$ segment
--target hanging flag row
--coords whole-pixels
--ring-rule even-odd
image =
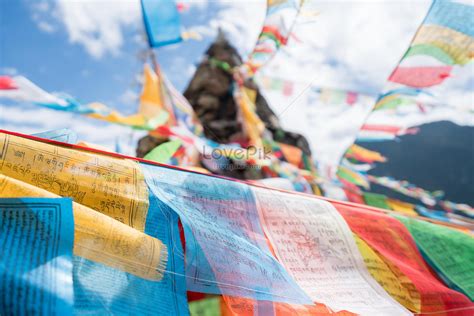
[[[337,173],[338,181],[341,185],[345,193],[348,200],[352,202],[365,204],[404,213],[410,213],[447,222],[457,223],[466,227],[474,227],[474,210],[470,205],[459,203],[455,203],[444,199],[444,191],[435,191],[431,192],[417,186],[405,180],[401,181],[388,176],[376,176],[366,173],[370,168],[370,164],[352,164],[346,157],[339,167]],[[358,152],[358,148],[354,146],[351,150],[351,155]],[[379,190],[374,191],[375,187]],[[370,159],[366,157],[361,159]],[[363,157],[359,153],[359,157]]]
[[[84,104],[69,96],[61,94],[53,94],[45,91],[23,76],[17,76],[13,77],[3,76],[0,81],[6,82],[10,85],[0,85],[0,98],[12,100],[18,103],[25,102],[48,108],[55,110],[64,111],[79,114],[113,123],[124,125],[139,129],[151,130],[162,124],[168,120],[168,114],[164,111],[160,109],[161,103],[153,104],[156,110],[145,112],[141,110],[134,114],[130,115],[125,115],[99,102]],[[145,81],[147,78],[145,69]]]
[[[341,162],[338,173],[339,180],[345,185],[353,200],[361,200],[361,192],[381,194],[416,206],[417,212],[425,216],[454,221],[461,215],[466,222],[472,220],[474,203],[472,189],[473,165],[465,162],[472,160],[472,138],[474,134],[474,124],[472,108],[472,90],[464,93],[455,87],[468,86],[473,79],[474,28],[471,19],[474,12],[474,5],[468,2],[435,0],[422,24],[415,35],[407,51],[388,79],[384,92],[378,99],[372,111],[362,126],[353,145],[348,148]]]
[[[309,106],[315,105],[317,103],[316,98],[326,104],[338,105],[342,103],[352,106],[356,104],[361,94],[357,92],[343,90],[339,89],[330,88],[310,87],[310,100],[308,100]],[[301,84],[305,84],[305,82],[301,82],[280,78],[263,75],[257,75],[256,79],[260,87],[265,90],[273,90],[280,91],[284,97],[289,97],[295,95],[295,87]]]
[[[341,315],[409,315],[413,313],[443,313],[449,315],[471,315],[474,309],[473,274],[474,245],[472,233],[462,228],[430,223],[408,214],[395,216],[360,205],[321,199],[314,196],[281,191],[169,167],[49,140],[1,131],[0,140],[0,236],[6,255],[0,258],[1,289],[5,296],[2,311],[8,314],[26,311],[68,314],[100,312],[171,315],[189,314],[187,291],[219,295],[226,310],[245,314],[276,315],[288,313],[299,315],[320,315],[337,313]]]
[[[282,46],[286,45],[300,12],[303,0],[267,0],[267,9],[264,23],[256,44],[253,50],[248,57],[247,61],[241,66],[241,71],[245,77],[251,77],[263,66],[271,60]]]

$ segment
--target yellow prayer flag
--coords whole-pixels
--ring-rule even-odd
[[[51,192],[60,196],[71,197],[74,201],[104,214],[138,230],[143,232],[148,209],[148,190],[142,173],[136,161],[106,156],[90,152],[53,145],[16,136],[0,133],[0,173]]]
[[[367,267],[372,276],[389,294],[401,304],[413,312],[419,313],[421,309],[421,302],[420,295],[411,281],[394,266],[384,261],[368,244],[355,234],[353,234],[357,245]]]
[[[134,114],[126,116],[116,111],[112,111],[107,114],[100,114],[100,111],[99,112],[87,114],[89,117],[106,121],[119,124],[136,127],[145,127],[147,123],[146,118],[141,114]],[[109,108],[103,104],[96,102],[89,104],[90,107],[98,109],[104,108],[105,110]]]
[[[418,212],[417,214],[415,210],[413,204],[408,203],[397,200],[391,199],[387,199],[387,203],[392,210],[400,213],[409,215],[418,216]]]
[[[145,65],[144,72],[144,78],[143,89],[140,98],[140,104],[138,112],[146,118],[150,119],[159,115],[159,113],[165,109],[164,106],[160,79],[156,73],[147,65]]]
[[[166,267],[167,257],[167,248],[160,240],[143,233],[107,216],[82,205],[74,202],[73,206],[74,222],[74,254],[138,276],[150,280],[160,280]],[[5,198],[28,197],[60,197],[55,194],[18,180],[0,174],[0,197]]]
[[[238,96],[237,101],[240,110],[244,128],[245,131],[250,140],[250,143],[258,148],[263,148],[261,136],[265,128],[264,124],[258,116],[255,111],[255,104],[252,100],[252,96],[255,100],[256,96],[255,91],[253,92],[247,88],[241,87]]]

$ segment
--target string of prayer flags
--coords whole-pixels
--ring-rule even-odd
[[[318,106],[318,103],[321,103],[334,106],[339,105],[353,106],[362,99],[366,99],[370,97],[370,96],[358,93],[351,91],[347,91],[336,89],[315,87],[311,87],[310,92],[308,98],[309,106]]]
[[[95,210],[78,203],[73,202],[74,216],[74,268],[73,272],[74,282],[74,311],[79,312],[97,312],[105,309],[119,314],[132,312],[136,314],[151,313],[165,313],[169,315],[186,315],[186,293],[184,275],[183,253],[179,234],[177,217],[170,209],[160,209],[154,199],[150,198],[146,205],[150,204],[143,233],[118,221],[130,223],[116,215],[126,215],[126,209],[121,208],[120,200],[109,191],[106,196],[111,199],[105,204],[100,201],[100,195],[96,196],[100,203],[94,205]],[[55,194],[38,187],[3,175],[3,169],[0,178],[0,197],[34,196],[39,197],[56,197]],[[48,177],[51,171],[47,168],[43,169],[36,167],[33,177]],[[91,191],[84,192],[86,195],[96,193],[100,186],[90,176]],[[109,210],[115,206],[121,211],[115,215]],[[141,185],[145,185],[144,179],[135,179]],[[80,159],[79,150],[67,149],[76,152],[76,157]],[[71,191],[59,191],[63,195],[70,195]],[[9,142],[4,147],[16,148]],[[108,160],[111,165],[120,159]],[[70,173],[71,169],[63,169],[63,173]],[[30,141],[29,146],[41,143]],[[70,184],[74,185],[74,172]],[[57,180],[67,178],[56,175]],[[8,157],[5,151],[1,158]],[[58,182],[64,187],[67,182]],[[76,172],[81,173],[80,169],[76,166]],[[85,201],[77,196],[76,200]],[[48,147],[42,147],[45,153]],[[24,159],[31,159],[26,154]],[[139,199],[133,203],[140,204]],[[111,214],[114,218],[104,215]],[[50,151],[56,147],[49,147]],[[2,164],[7,164],[2,159]],[[119,172],[119,168],[114,169]],[[51,191],[51,187],[46,188]]]
[[[182,41],[181,32],[181,25],[180,18],[177,6],[174,0],[141,0],[142,14],[148,38],[149,45],[151,48],[158,47],[175,43]]]
[[[450,201],[444,200],[445,201],[440,201],[440,205],[445,209],[450,212],[456,212],[464,215],[472,219],[474,218],[474,208],[468,205],[459,203],[455,203]]]
[[[455,230],[411,218],[394,218],[368,207],[276,190],[174,168],[156,165],[74,145],[2,131],[0,135],[0,198],[6,198],[63,201],[60,196],[68,198],[69,219],[65,218],[68,229],[65,233],[51,217],[25,215],[13,217],[23,225],[12,224],[12,211],[4,213],[0,199],[0,227],[0,241],[8,246],[15,242],[27,243],[25,247],[17,247],[17,252],[44,249],[40,242],[59,236],[68,238],[67,259],[58,264],[52,278],[37,267],[28,271],[28,276],[16,281],[21,289],[16,296],[36,291],[36,280],[47,279],[57,283],[44,299],[44,305],[37,304],[30,310],[54,310],[56,298],[64,299],[65,314],[90,313],[184,315],[201,308],[188,308],[186,291],[222,295],[222,299],[213,299],[210,305],[217,314],[220,300],[220,315],[375,315],[409,315],[409,311],[423,314],[470,315],[474,309],[471,299],[474,276],[471,269],[473,238],[469,231]],[[28,222],[36,220],[53,230],[38,240],[27,235],[40,226]],[[0,259],[16,266],[6,271],[0,266],[1,276],[19,270],[21,255]],[[22,311],[28,304],[2,306],[2,311],[11,308]],[[388,206],[398,201],[386,198]],[[36,279],[29,278],[37,272],[42,273]],[[36,296],[25,300],[33,301],[43,298]],[[45,251],[51,255],[55,258],[54,251]]]
[[[275,77],[269,71],[265,73],[259,72],[256,76],[256,81],[264,91],[265,97],[275,112],[285,112],[285,126],[292,131],[305,135],[309,143],[312,153],[312,157],[315,162],[322,177],[328,179],[327,183],[336,179],[336,170],[341,159],[347,149],[353,142],[367,115],[370,111],[376,96],[345,90],[311,85],[307,82]],[[288,95],[285,87],[291,87],[294,95]],[[286,106],[291,103],[292,111],[286,111]]]
[[[346,195],[350,201],[396,211],[401,213],[413,215],[420,215],[429,218],[445,222],[455,222],[459,225],[470,227],[469,220],[466,218],[469,216],[461,211],[462,206],[453,203],[449,204],[452,208],[443,207],[443,210],[433,208],[436,204],[445,205],[447,201],[440,200],[444,194],[442,191],[429,192],[406,181],[399,181],[389,177],[380,177],[364,174],[366,173],[355,172],[351,165],[344,161],[337,173],[341,181],[348,181],[343,183],[346,190]],[[428,208],[422,205],[417,205],[389,198],[385,195],[368,192],[359,192],[360,190],[353,185],[362,185],[366,177],[372,183],[383,186],[392,190],[413,198],[418,199],[432,208]],[[455,219],[449,217],[455,212],[465,215]],[[363,188],[370,189],[367,185]],[[349,168],[344,167],[349,164]],[[358,197],[363,195],[363,199]]]
[[[366,172],[368,178],[371,182],[389,189],[387,196],[411,203],[413,198],[430,207],[445,210],[440,212],[426,211],[422,206],[418,211],[421,215],[446,221],[453,221],[445,212],[451,212],[445,200],[456,201],[455,205],[465,205],[470,209],[473,202],[471,193],[472,179],[464,176],[474,172],[471,165],[460,168],[467,154],[466,149],[471,147],[470,136],[474,127],[471,113],[472,103],[471,91],[461,92],[455,87],[468,86],[473,79],[472,62],[474,47],[474,27],[470,20],[474,12],[474,5],[468,1],[434,0],[423,22],[414,36],[407,51],[388,79],[386,86],[358,134],[355,142],[346,152],[341,164],[345,168],[352,168],[361,165],[370,167]],[[444,181],[433,181],[432,170],[437,170],[437,177]],[[420,185],[430,187],[433,192],[421,188]],[[457,210],[459,216],[469,217],[461,211]],[[350,160],[351,165],[345,164],[344,160]],[[442,200],[440,194],[443,190],[445,195]],[[369,191],[373,188],[364,187]]]
[[[348,200],[355,203],[364,204],[380,208],[391,210],[401,214],[415,216],[421,216],[439,221],[453,223],[468,228],[474,225],[464,216],[458,216],[454,214],[455,210],[444,210],[430,209],[421,205],[413,204],[390,198],[385,195],[374,193],[361,191],[355,184],[361,185],[356,181],[362,181],[357,178],[364,179],[365,174],[355,173],[349,168],[340,167],[337,174],[342,185],[344,192]],[[437,197],[441,196],[441,192],[427,192],[410,184],[405,181],[397,181],[388,177],[376,177],[368,175],[368,179],[372,182],[382,185],[397,183],[401,183],[399,187],[389,186],[398,192],[402,192],[409,196],[419,198],[427,204],[432,205],[436,204]],[[364,186],[367,190],[370,187]]]
[[[72,280],[72,252],[74,236],[73,231],[74,225],[73,221],[71,200],[67,198],[0,198],[0,243],[2,247],[2,256],[0,256],[0,291],[2,297],[0,301],[0,312],[5,315],[38,314],[45,314],[72,315],[74,302]]]
[[[355,92],[329,88],[311,87],[308,99],[308,106],[317,106],[318,101],[325,104],[334,105],[347,104],[348,106],[352,106],[358,102],[359,98],[369,97]],[[266,90],[273,90],[280,91],[286,97],[292,96],[295,89],[295,85],[305,83],[303,82],[298,82],[281,78],[274,77],[263,75],[258,75],[256,78],[260,87]]]
[[[271,60],[281,46],[286,45],[294,24],[298,16],[303,1],[299,0],[267,0],[267,11],[263,27],[256,44],[253,50],[250,54],[247,61],[241,67],[241,71],[244,75],[244,77],[252,77],[257,71],[261,67]]]
[[[0,89],[0,98],[9,99],[18,102],[29,102],[36,105],[59,111],[64,111],[79,114],[113,123],[129,126],[138,129],[152,130],[168,121],[168,113],[165,111],[155,111],[156,116],[147,116],[140,112],[129,115],[125,115],[99,102],[94,102],[87,104],[81,103],[69,96],[49,93],[40,88],[23,76],[15,76],[10,79],[15,84],[14,88],[5,90]]]
[[[361,128],[358,137],[358,141],[369,142],[378,142],[390,140],[396,140],[399,136],[410,135],[415,135],[420,130],[416,128],[406,128],[394,126],[379,124],[378,125],[364,124]]]
[[[294,89],[294,82],[291,81],[278,78],[274,78],[266,76],[258,76],[257,78],[259,85],[262,89],[270,90],[274,90],[281,91],[284,96],[288,97],[292,95],[293,95]]]
[[[88,110],[84,108],[78,108],[67,100],[58,96],[52,94],[45,91],[23,76],[13,76],[15,77],[3,76],[4,87],[0,91],[0,98],[5,98],[20,102],[32,102],[42,104],[46,106],[51,105],[55,106],[58,109],[64,108],[65,109],[73,109],[80,112],[88,112]]]
[[[444,194],[442,191],[438,191],[430,192],[418,187],[411,183],[405,180],[400,181],[388,176],[378,176],[368,175],[367,177],[370,182],[392,189],[392,190],[403,194],[407,196],[421,200],[424,203],[428,205],[433,206],[436,204],[438,199],[442,198]]]
[[[74,280],[75,310],[81,312],[95,312],[106,309],[115,313],[128,313],[132,310],[135,314],[152,313],[164,313],[176,315],[185,315],[187,311],[185,290],[183,253],[178,251],[181,247],[176,215],[169,210],[162,210],[151,204],[146,214],[145,233],[119,222],[121,221],[143,230],[142,225],[126,219],[133,216],[124,203],[116,194],[123,195],[124,191],[112,192],[106,183],[115,182],[100,166],[105,164],[119,176],[118,182],[128,183],[140,186],[145,185],[143,177],[126,178],[127,172],[115,164],[120,164],[120,159],[103,156],[100,160],[99,155],[90,153],[85,166],[73,160],[82,160],[81,151],[51,146],[41,147],[42,143],[31,141],[19,148],[36,147],[43,153],[58,152],[63,159],[70,158],[66,162],[72,168],[63,168],[62,173],[70,173],[71,178],[67,182],[68,177],[57,170],[51,171],[52,167],[42,168],[40,164],[32,164],[33,168],[28,171],[36,178],[57,179],[53,187],[34,183],[54,192],[56,185],[63,190],[55,191],[60,194],[73,197],[78,201],[92,205],[86,197],[95,198],[97,203],[93,204],[96,211],[74,202],[75,231],[74,260]],[[0,175],[0,196],[46,196],[51,197],[52,193],[12,178]],[[97,172],[99,178],[105,178],[103,183],[95,179],[94,175],[82,179],[88,182],[90,190],[85,190],[75,180],[78,174],[83,173],[92,166],[98,167]],[[9,152],[18,150],[11,141],[3,144],[1,148],[10,148],[2,153],[2,165],[8,165]],[[140,207],[139,192],[135,192],[136,199],[131,204]],[[36,160],[25,151],[24,159],[28,162]],[[146,207],[155,200],[146,198]],[[130,175],[141,172],[137,169],[132,169]],[[75,195],[73,189],[85,194]],[[21,177],[17,172],[11,176]],[[167,249],[174,251],[168,254]],[[63,155],[70,152],[71,156]],[[131,210],[138,209],[132,206]],[[126,190],[132,189],[126,186]],[[112,216],[106,216],[98,212]]]
[[[434,276],[432,271],[423,259],[410,233],[401,222],[385,214],[365,211],[352,206],[337,204],[336,207],[348,224],[352,231],[356,234],[383,258],[388,263],[397,267],[405,275],[409,278],[419,292],[421,301],[421,313],[446,313],[451,311],[457,315],[471,315],[474,308],[474,304],[464,295],[449,288],[444,285]]]

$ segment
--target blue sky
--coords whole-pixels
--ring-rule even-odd
[[[91,55],[81,43],[71,43],[66,29],[57,21],[48,22],[55,31],[43,31],[34,20],[36,2],[23,0],[18,1],[6,0],[1,2],[1,17],[0,38],[2,42],[0,52],[0,73],[17,73],[25,76],[47,91],[65,92],[84,102],[100,101],[126,112],[131,112],[137,107],[130,92],[139,93],[140,86],[136,78],[142,71],[143,63],[138,56],[147,46],[142,36],[143,32],[139,20],[122,29],[123,43],[117,53],[107,53],[99,57]],[[198,62],[212,37],[207,35],[202,41],[191,40],[165,48],[157,49],[159,60],[165,72],[176,86],[181,90],[185,87],[194,64]],[[204,15],[199,14],[200,7],[191,6],[182,15],[182,25],[197,24]],[[209,8],[217,9],[218,5],[210,3]]]

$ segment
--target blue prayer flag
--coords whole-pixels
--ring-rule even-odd
[[[253,299],[302,304],[312,304],[311,300],[295,282],[284,268],[272,255],[260,223],[255,200],[253,194],[247,185],[240,183],[193,173],[184,172],[147,164],[141,164],[150,193],[150,210],[155,202],[162,211],[166,209],[175,211],[180,217],[186,239],[186,258],[185,265],[187,289],[196,292],[244,297]]]
[[[105,311],[112,315],[151,315],[184,316],[189,315],[187,303],[184,264],[184,254],[181,243],[178,225],[178,217],[170,208],[165,206],[155,196],[150,196],[150,204],[146,220],[145,233],[162,241],[169,250],[167,263],[162,280],[148,280],[100,263],[94,262],[78,256],[74,256],[74,284],[75,314],[86,314],[93,315],[100,314]]]
[[[176,4],[173,0],[141,0],[144,23],[147,33],[150,47],[157,47],[176,43],[182,41],[180,19]]]
[[[74,226],[72,206],[72,200],[68,198],[1,198],[0,203],[0,243],[2,251],[0,258],[0,315],[71,315],[73,311],[73,302],[72,257],[74,234]]]
[[[62,128],[64,129],[59,129],[48,131],[32,134],[32,136],[53,140],[57,141],[71,144],[75,144],[77,141],[77,134],[73,131],[67,128]]]

